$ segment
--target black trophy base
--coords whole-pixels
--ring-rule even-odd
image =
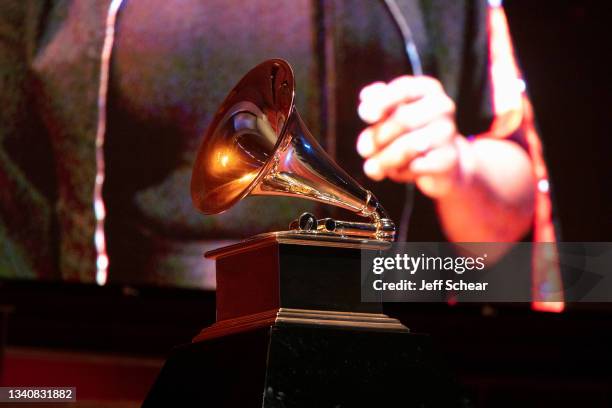
[[[142,407],[166,407],[170,406],[201,407],[358,407],[367,406],[442,407],[465,406],[458,387],[438,362],[431,350],[428,336],[397,332],[383,332],[286,325],[279,325],[215,338],[177,348],[167,361]]]

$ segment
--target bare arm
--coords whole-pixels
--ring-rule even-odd
[[[512,141],[486,138],[469,141],[457,132],[454,121],[454,105],[437,80],[426,77],[401,77],[388,84],[376,83],[362,90],[359,114],[369,125],[358,138],[357,150],[365,159],[364,172],[377,181],[386,177],[399,182],[415,182],[422,192],[436,201],[442,225],[448,238],[453,241],[508,242],[519,240],[529,230],[534,210],[534,178],[530,158],[520,146]]]
[[[512,141],[491,139],[481,139],[472,142],[462,141],[460,150],[461,163],[471,161],[469,165],[461,165],[469,168],[462,172],[458,182],[454,184],[448,193],[437,198],[438,212],[445,232],[451,241],[473,242],[509,242],[518,240],[528,232],[532,221],[534,206],[534,178],[529,155]]]

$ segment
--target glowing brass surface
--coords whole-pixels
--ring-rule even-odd
[[[226,210],[247,195],[278,195],[304,198],[340,207],[371,219],[371,228],[364,227],[363,223],[342,223],[336,234],[349,236],[356,234],[382,240],[393,240],[396,228],[380,204],[370,191],[364,189],[333,161],[307,129],[294,105],[294,77],[290,65],[283,60],[275,59],[264,62],[247,73],[224,101],[208,129],[198,153],[192,175],[191,192],[194,205],[205,214],[215,214]]]

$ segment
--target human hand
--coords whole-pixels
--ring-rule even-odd
[[[402,76],[388,83],[377,82],[363,88],[360,94],[359,115],[369,125],[359,136],[357,143],[357,151],[365,159],[364,168],[366,175],[374,180],[381,180],[386,177],[398,182],[414,182],[427,195],[433,198],[438,198],[446,194],[466,176],[465,166],[460,165],[461,159],[468,156],[469,144],[457,131],[454,120],[455,106],[453,101],[446,93],[438,80],[425,76]]]

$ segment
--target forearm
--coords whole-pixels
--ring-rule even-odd
[[[451,241],[462,242],[511,242],[521,239],[528,231],[531,225],[534,209],[535,182],[530,159],[526,152],[510,140],[480,139],[469,142],[462,138],[458,140],[460,156],[459,180],[448,193],[436,200],[441,222],[446,235]]]

